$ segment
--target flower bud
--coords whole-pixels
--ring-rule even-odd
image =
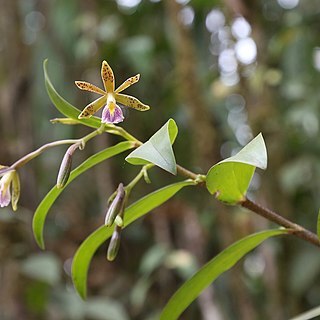
[[[15,212],[17,209],[17,205],[20,195],[20,181],[19,176],[17,171],[15,171],[13,172],[12,185],[12,191],[11,200],[12,208]]]
[[[56,185],[59,189],[63,188],[66,184],[69,178],[72,166],[72,157],[74,152],[79,146],[80,145],[76,143],[76,144],[71,145],[67,150],[62,160],[57,178],[57,182]]]
[[[105,218],[105,225],[109,227],[113,224],[118,214],[122,215],[121,214],[124,208],[125,195],[125,191],[122,183],[120,183],[117,190],[117,193],[114,199],[110,205],[107,211]]]
[[[121,236],[120,231],[121,233],[121,228],[117,226],[116,226],[112,235],[108,248],[107,254],[107,258],[109,261],[113,261],[116,257],[119,250],[121,237],[119,236]]]

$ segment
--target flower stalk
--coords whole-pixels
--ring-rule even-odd
[[[9,167],[0,170],[0,174],[5,171],[16,169],[20,168],[35,158],[40,155],[45,151],[53,147],[66,144],[78,144],[81,151],[84,148],[86,143],[93,138],[101,134],[110,128],[106,128],[105,124],[102,124],[101,127],[100,127],[82,138],[78,139],[72,139],[60,140],[49,143],[48,143],[44,145],[32,152],[22,157]]]
[[[146,164],[148,165],[144,165],[140,171],[136,176],[125,188],[126,192],[129,194],[134,187],[140,180],[141,179],[146,177],[147,171],[153,167],[154,167],[154,164]]]

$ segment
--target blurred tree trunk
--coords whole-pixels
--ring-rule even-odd
[[[166,5],[171,25],[175,36],[173,45],[176,56],[176,66],[178,74],[177,78],[179,83],[181,99],[184,103],[190,116],[190,125],[193,136],[193,147],[194,161],[207,170],[211,166],[220,159],[219,149],[220,142],[218,138],[219,135],[213,125],[214,120],[209,112],[209,109],[203,96],[197,71],[197,58],[194,43],[189,29],[183,23],[179,16],[180,11],[182,7],[175,0],[166,0]],[[239,314],[239,319],[253,320],[257,317],[249,295],[240,277],[241,271],[237,268],[231,270],[230,287],[229,289],[234,297],[234,301]],[[221,250],[236,240],[234,227],[239,227],[234,225],[228,211],[225,206],[216,202],[212,210],[217,216],[218,220],[218,229],[220,230]],[[207,290],[199,298],[199,303],[204,319],[219,319],[206,311],[217,309],[213,302],[212,291]],[[193,253],[197,256],[200,263],[203,263],[204,252],[205,248],[201,246]],[[223,319],[222,313],[219,318]],[[195,241],[195,239],[190,239],[190,241]]]
[[[166,0],[166,4],[169,20],[173,30],[172,35],[173,42],[172,45],[175,52],[175,57],[177,76],[177,81],[179,89],[178,93],[186,107],[186,111],[189,115],[189,122],[192,133],[191,153],[193,154],[194,162],[201,166],[203,170],[208,170],[212,163],[218,160],[217,144],[218,140],[215,130],[212,125],[213,120],[208,108],[203,97],[202,89],[197,72],[198,63],[193,42],[190,34],[190,30],[184,25],[179,17],[181,7],[175,0]]]
[[[276,126],[270,126],[269,119],[280,119],[280,115],[275,102],[272,90],[262,79],[256,79],[255,82],[245,77],[241,77],[240,90],[244,96],[246,102],[250,124],[254,133],[263,132],[268,149],[268,154],[272,155],[268,160],[268,175],[263,175],[263,183],[261,187],[259,202],[268,207],[273,208],[282,215],[286,215],[291,209],[287,198],[280,188],[280,185],[274,177],[278,175],[279,170],[285,160],[284,149],[280,146],[284,144],[281,123]],[[267,70],[269,68],[267,59],[268,45],[261,21],[263,21],[261,14],[259,5],[249,0],[224,0],[230,16],[242,16],[246,18],[252,26],[253,34],[252,36],[256,43],[258,48],[258,56],[259,68]],[[266,314],[276,320],[280,320],[286,318],[283,306],[285,300],[283,287],[286,281],[286,277],[278,272],[279,267],[273,252],[267,249],[260,249],[266,261],[267,274],[265,276],[265,285],[269,302],[266,306]],[[252,216],[256,224],[260,228],[268,228],[269,222],[256,216]]]

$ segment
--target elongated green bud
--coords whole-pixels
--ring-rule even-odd
[[[122,229],[120,227],[116,226],[112,235],[108,248],[107,254],[107,258],[109,261],[113,261],[116,257],[118,253],[120,246],[121,235],[121,231]]]
[[[110,205],[107,211],[105,218],[105,225],[109,227],[113,224],[118,214],[124,209],[125,193],[124,187],[122,183],[120,183],[117,190],[117,193],[114,199]]]
[[[17,171],[14,171],[13,174],[12,183],[12,187],[11,202],[12,208],[15,212],[17,209],[17,205],[20,195],[20,181],[19,176]]]
[[[72,166],[72,157],[74,152],[78,147],[79,149],[79,144],[75,144],[71,145],[67,150],[62,160],[57,178],[57,182],[56,185],[58,189],[63,188],[66,184],[69,178]]]

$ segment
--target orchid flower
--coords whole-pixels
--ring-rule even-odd
[[[96,93],[103,96],[99,98],[87,105],[78,117],[79,119],[86,118],[90,118],[95,113],[103,107],[101,123],[118,123],[123,121],[124,119],[123,113],[120,107],[116,104],[117,102],[125,106],[141,111],[149,110],[149,106],[144,104],[134,97],[119,93],[121,92],[133,84],[139,81],[140,74],[131,77],[124,82],[115,90],[115,80],[113,72],[111,68],[106,61],[102,61],[101,75],[105,91],[90,83],[82,81],[75,81],[75,83],[79,89]]]
[[[10,170],[8,171],[4,171],[4,173],[0,175],[0,207],[4,207],[8,206],[11,202],[13,210],[16,211],[17,209],[17,204],[19,199],[20,193],[20,182],[18,174],[16,170]],[[0,167],[2,169],[7,167],[1,166]]]

